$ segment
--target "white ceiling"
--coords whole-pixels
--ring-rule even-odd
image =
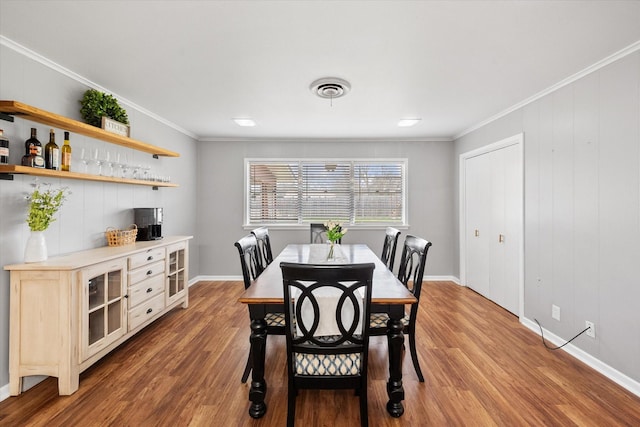
[[[610,55],[640,41],[640,1],[164,1],[142,0],[110,1],[0,0],[0,35],[68,69],[202,139],[249,138],[389,138],[406,139],[451,138],[533,96]],[[313,80],[330,76],[349,80],[353,88],[346,97],[330,102],[312,95],[308,87]],[[236,117],[252,117],[258,126],[241,129],[230,120]],[[398,119],[417,116],[423,120],[412,128],[398,128]]]

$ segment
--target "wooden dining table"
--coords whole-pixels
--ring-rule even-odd
[[[249,397],[250,402],[249,415],[254,418],[260,418],[265,415],[267,408],[265,401],[267,386],[264,376],[264,371],[267,331],[265,317],[266,313],[272,311],[274,305],[284,305],[282,272],[280,266],[280,262],[289,262],[311,264],[322,264],[329,263],[340,264],[375,263],[371,303],[373,312],[386,312],[390,318],[387,325],[389,376],[387,387],[388,398],[387,411],[393,417],[400,417],[404,412],[404,390],[402,380],[402,366],[404,347],[403,325],[401,320],[404,316],[404,304],[414,304],[418,301],[368,246],[361,244],[352,244],[336,245],[334,259],[327,261],[328,244],[289,244],[258,277],[237,301],[248,305],[251,319],[251,341],[252,375]]]

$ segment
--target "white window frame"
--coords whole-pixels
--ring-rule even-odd
[[[380,222],[362,223],[354,224],[350,222],[345,224],[350,228],[363,229],[371,229],[384,228],[388,226],[392,226],[398,228],[405,228],[409,226],[408,221],[408,199],[407,195],[408,183],[408,158],[244,158],[244,223],[243,227],[248,229],[260,226],[267,226],[278,229],[296,229],[307,228],[309,223],[301,219],[299,214],[296,223],[286,223],[250,222],[250,168],[251,164],[261,162],[266,163],[270,162],[277,163],[304,162],[351,163],[363,162],[374,163],[391,163],[400,164],[403,170],[402,191],[402,206],[401,223],[395,222]]]

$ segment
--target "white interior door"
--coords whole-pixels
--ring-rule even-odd
[[[464,269],[465,285],[500,305],[514,314],[520,315],[522,285],[521,281],[522,209],[522,165],[520,144],[507,144],[497,148],[466,157],[461,165],[464,169],[464,245],[463,252],[465,256]]]
[[[467,268],[466,285],[482,295],[490,295],[489,240],[489,232],[490,216],[487,208],[490,197],[490,158],[486,156],[476,156],[468,159],[466,163],[466,179],[467,197],[466,201],[467,217],[465,232],[468,250],[466,264]]]

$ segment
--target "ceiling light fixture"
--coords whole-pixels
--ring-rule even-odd
[[[318,79],[311,83],[310,88],[311,92],[317,96],[322,98],[329,99],[332,107],[332,100],[335,98],[339,98],[347,94],[351,88],[350,83],[343,79],[332,77]]]
[[[256,125],[256,123],[253,119],[247,118],[234,118],[233,121],[238,125],[244,127],[252,127]]]
[[[415,125],[419,123],[421,120],[420,118],[405,118],[407,119],[402,119],[398,122],[397,126],[402,127],[410,127]]]

